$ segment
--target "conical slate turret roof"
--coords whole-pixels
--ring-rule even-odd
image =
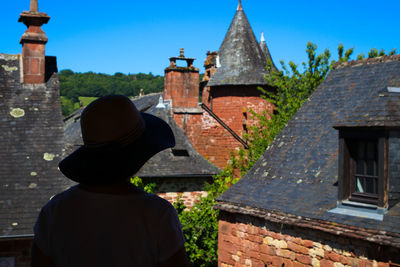
[[[263,52],[266,58],[266,60],[271,62],[272,64],[271,68],[276,71],[277,69],[274,63],[270,54],[269,50],[265,41],[264,35],[262,32],[260,44],[261,49]]]
[[[232,22],[218,53],[220,66],[217,68],[215,73],[208,83],[209,86],[234,85],[258,85],[265,84],[264,76],[268,73],[266,69],[266,58],[252,30],[248,20],[240,4]]]

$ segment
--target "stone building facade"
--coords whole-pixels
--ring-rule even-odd
[[[219,266],[400,266],[400,260],[400,174],[399,170],[400,102],[400,56],[396,55],[337,64],[324,81],[278,135],[253,168],[236,184],[219,197],[217,207],[221,211],[219,225]]]
[[[209,162],[199,155],[181,129],[176,124],[173,117],[171,108],[168,102],[163,101],[161,93],[156,93],[133,98],[132,101],[139,110],[156,116],[167,122],[170,126],[174,134],[176,143],[175,147],[161,152],[152,157],[135,175],[141,178],[144,183],[155,183],[154,193],[168,200],[173,204],[180,197],[188,208],[191,208],[201,195],[205,197],[206,193],[203,189],[206,182],[212,182],[212,176],[219,173],[221,170]],[[64,141],[66,154],[72,153],[78,147],[84,144],[81,136],[80,117],[82,109],[81,109],[65,119]]]
[[[391,246],[374,243],[360,239],[358,235],[373,238],[371,234],[366,230],[344,236],[338,236],[334,231],[330,233],[322,229],[326,225],[316,225],[309,227],[305,227],[283,223],[278,217],[273,220],[265,220],[247,215],[222,212],[220,217],[219,230],[219,248],[218,253],[220,266],[247,266],[262,267],[269,266],[302,267],[309,266],[334,267],[355,266],[364,267],[372,266],[384,267],[397,266],[398,261],[394,257],[399,250]]]
[[[28,28],[21,38],[22,50],[22,55],[12,55],[0,54],[0,130],[1,134],[0,145],[0,266],[7,266],[24,267],[30,266],[30,251],[33,238],[33,227],[42,206],[55,194],[66,189],[73,183],[64,178],[58,170],[57,166],[63,155],[63,129],[57,72],[56,58],[45,56],[45,45],[48,39],[40,27],[50,19],[46,14],[38,11],[37,1],[31,1],[31,10],[22,12],[19,21],[24,23]]]
[[[199,70],[193,67],[194,58],[186,58],[182,50],[179,57],[170,57],[170,66],[165,69],[165,100],[170,101],[172,106],[175,120],[198,152],[209,161],[221,168],[225,167],[231,159],[231,153],[240,147],[247,148],[247,144],[243,136],[254,122],[251,118],[250,110],[260,113],[266,111],[271,113],[274,106],[260,97],[259,87],[270,90],[266,84],[265,77],[269,73],[266,67],[266,63],[269,59],[275,69],[264,39],[258,43],[240,3],[222,44],[218,52],[207,53],[207,58],[204,64],[205,70],[203,81],[199,84]],[[186,66],[178,67],[175,61],[186,61]]]

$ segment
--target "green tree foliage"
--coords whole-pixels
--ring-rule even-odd
[[[216,203],[216,198],[228,189],[232,185],[237,182],[238,178],[233,178],[233,169],[229,166],[222,172],[213,178],[213,183],[207,184],[204,189],[209,194],[205,197],[201,197],[190,210],[187,210],[180,197],[174,205],[180,219],[184,236],[186,240],[185,247],[190,261],[193,266],[217,266],[218,254],[217,255],[218,243],[218,219],[219,211],[213,208]]]
[[[287,66],[281,61],[282,71],[273,71],[271,62],[267,63],[271,74],[265,78],[273,90],[268,91],[262,90],[263,97],[275,105],[275,110],[272,114],[265,112],[260,114],[250,111],[253,119],[257,119],[259,123],[251,127],[245,137],[249,145],[248,151],[241,149],[232,159],[231,164],[220,174],[215,176],[212,184],[207,184],[205,189],[208,193],[207,197],[203,198],[190,210],[186,210],[181,199],[175,204],[182,226],[186,241],[185,245],[191,263],[195,266],[217,266],[218,215],[219,211],[212,208],[216,203],[216,198],[239,179],[234,177],[235,170],[239,170],[242,175],[247,172],[264,152],[268,146],[318,86],[325,78],[335,62],[331,57],[329,50],[317,55],[317,45],[309,42],[306,49],[308,59],[307,63],[302,63],[302,71],[293,61]],[[342,44],[338,46],[338,62],[349,61],[353,53],[353,48],[345,50]]]
[[[290,61],[288,67],[281,61],[282,71],[273,71],[271,67],[271,63],[266,64],[271,74],[266,76],[266,81],[273,90],[267,91],[260,89],[262,93],[263,98],[274,104],[275,108],[273,114],[268,114],[266,111],[259,114],[251,111],[252,118],[257,120],[259,124],[250,127],[248,134],[245,137],[249,144],[249,150],[240,149],[237,156],[239,160],[237,165],[243,175],[252,166],[262,154],[275,137],[283,128],[318,86],[324,80],[336,61],[331,59],[331,53],[326,49],[322,54],[316,55],[317,45],[309,42],[306,49],[308,59],[307,63],[302,62],[302,71],[299,70],[298,65]],[[345,50],[343,44],[340,44],[337,49],[338,55],[338,62],[343,62],[351,60],[354,49],[352,48]],[[379,52],[373,48],[368,54],[370,58],[386,55],[383,49]],[[396,49],[392,49],[389,55],[396,54]],[[363,59],[359,54],[358,59]]]
[[[368,53],[368,58],[373,58],[388,55],[388,56],[395,55],[397,51],[397,49],[396,48],[392,49],[389,53],[386,54],[384,49],[382,49],[379,51],[375,48],[371,48],[369,52]],[[361,60],[365,58],[365,54],[363,53],[362,53],[357,56],[357,60]]]
[[[142,178],[135,176],[137,177],[132,177],[130,180],[131,184],[132,184],[144,190],[145,192],[150,193],[155,193],[156,185],[157,187],[156,183],[152,182],[146,182],[141,179]]]
[[[61,101],[62,113],[65,117],[66,116],[70,114],[74,111],[79,108],[79,103],[75,102],[75,103],[71,100],[63,96],[61,96]]]
[[[341,44],[338,46],[338,50],[339,62],[342,62],[350,60],[351,55],[353,54],[354,50],[355,49],[351,48],[347,50],[346,51],[344,57],[343,54],[344,50],[344,46],[345,45]]]
[[[267,100],[275,106],[274,113],[270,114],[267,110],[260,114],[250,110],[252,119],[255,119],[259,123],[250,127],[248,133],[244,136],[249,144],[249,150],[240,149],[238,155],[238,162],[237,166],[242,174],[246,173],[254,164],[277,135],[307,99],[315,89],[325,78],[334,62],[330,60],[332,54],[326,49],[323,53],[316,55],[317,45],[310,42],[307,45],[306,50],[308,61],[302,63],[302,72],[294,62],[290,61],[288,66],[281,60],[282,71],[272,71],[271,61],[266,65],[271,74],[266,76],[266,80],[272,90],[267,91],[260,88],[263,98]],[[354,49],[345,50],[341,44],[338,48],[339,61],[349,60]]]
[[[290,61],[288,66],[281,60],[282,71],[273,71],[271,61],[267,64],[271,74],[265,78],[272,90],[266,91],[261,89],[264,98],[276,106],[273,114],[265,112],[260,114],[250,111],[253,119],[257,119],[259,123],[250,127],[248,133],[245,137],[249,145],[249,150],[239,150],[238,154],[232,155],[232,162],[220,174],[215,176],[212,183],[205,186],[204,190],[208,192],[207,197],[203,197],[188,211],[179,197],[174,206],[178,213],[186,241],[185,246],[192,266],[217,266],[218,224],[219,211],[213,208],[216,203],[216,198],[238,181],[235,170],[240,170],[241,175],[252,167],[268,146],[318,86],[326,77],[335,62],[332,58],[328,49],[320,54],[316,54],[317,46],[309,41],[306,50],[308,61],[301,64],[302,68]],[[338,62],[349,61],[353,53],[353,48],[345,50],[342,44],[338,46]],[[134,177],[131,182],[139,187],[146,188],[150,192],[154,192],[155,185],[145,184],[140,178]],[[384,52],[371,49],[369,56],[375,57],[380,55]],[[394,54],[396,50],[392,50],[389,54]]]
[[[141,88],[145,94],[162,91],[164,87],[164,78],[161,76],[154,76],[152,73],[146,74],[141,73],[137,74],[128,74],[128,75],[118,72],[113,75],[89,72],[85,73],[75,73],[70,70],[62,70],[59,75],[61,95],[71,102],[65,101],[66,107],[63,107],[63,115],[65,116],[69,114],[75,103],[79,103],[79,96],[92,97],[99,97],[111,94],[120,94],[128,96],[138,96]]]
[[[213,182],[205,185],[204,190],[208,192],[207,197],[201,197],[199,201],[189,210],[185,206],[180,196],[174,206],[177,211],[182,227],[183,233],[186,240],[185,247],[190,261],[193,266],[217,266],[218,232],[218,217],[219,211],[213,208],[216,203],[216,198],[228,189],[232,185],[237,182],[238,178],[233,178],[233,168],[229,165],[223,172],[213,177]],[[157,185],[152,182],[147,182],[137,176],[130,179],[131,183],[149,193],[156,193]]]

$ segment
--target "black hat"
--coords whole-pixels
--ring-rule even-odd
[[[59,167],[60,171],[68,178],[80,183],[90,185],[111,184],[130,177],[134,174],[155,154],[167,148],[173,147],[175,143],[173,132],[167,123],[158,117],[145,113],[139,112],[135,106],[129,98],[119,95],[110,95],[95,100],[84,109],[81,115],[81,128],[84,145],[79,148],[60,162]]]

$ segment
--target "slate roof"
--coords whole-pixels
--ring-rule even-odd
[[[266,69],[266,57],[257,41],[255,36],[243,9],[238,8],[231,24],[218,53],[221,66],[217,68],[214,74],[209,81],[208,86],[237,85],[259,85],[266,84],[264,77],[268,73]]]
[[[64,119],[64,134],[65,154],[67,155],[71,153],[76,149],[83,144],[81,133],[80,120],[80,115],[84,108],[81,108],[71,114]],[[153,106],[157,104],[161,93],[156,93],[154,94],[149,94],[144,97],[137,97],[133,100],[136,106],[140,111],[144,112]]]
[[[49,73],[50,69],[56,69],[55,58],[46,57],[46,77],[50,77],[46,84],[30,85],[21,85],[20,74],[20,55],[10,55],[0,54],[0,191],[0,236],[33,235],[33,226],[41,207],[55,194],[69,187],[72,183],[61,174],[57,168],[62,152],[63,127],[59,95],[59,87],[57,74],[53,72]],[[52,61],[54,65],[47,64]]]
[[[336,128],[349,127],[384,127],[388,128],[393,127],[398,127],[400,124],[400,93],[388,92],[387,88],[379,91],[369,99],[369,102],[361,104],[356,106],[351,110],[350,109],[349,115],[337,121],[335,125]]]
[[[260,44],[261,49],[264,54],[266,58],[266,61],[270,61],[272,65],[272,67],[271,65],[272,70],[276,71],[278,70],[275,65],[272,58],[270,53],[268,47],[264,38],[264,35],[262,35],[262,38]]]
[[[166,108],[157,108],[156,106],[162,93],[145,95],[141,97],[137,97],[132,100],[140,111],[152,114],[161,118],[169,124],[173,131],[176,139],[176,144],[174,148],[165,150],[157,154],[148,161],[139,171],[136,175],[143,178],[149,177],[156,178],[181,178],[198,177],[207,178],[220,172],[220,169],[215,166],[199,155],[190,142],[182,130],[178,127],[173,118],[170,107],[166,103]],[[80,131],[80,110],[72,116],[67,119],[65,123],[65,137],[68,154],[78,147],[83,144]]]
[[[338,192],[338,131],[332,127],[340,122],[347,126],[392,126],[400,127],[399,112],[400,98],[392,93],[383,92],[388,87],[400,87],[400,55],[346,63],[337,65],[276,138],[251,170],[236,184],[229,189],[218,199],[221,207],[225,204],[250,210],[254,208],[263,211],[279,212],[299,218],[303,217],[320,221],[331,222],[348,226],[348,228],[357,227],[379,231],[383,235],[387,232],[400,234],[400,206],[399,199],[395,200],[381,221],[332,213],[327,211],[336,207]],[[400,177],[391,177],[392,180]]]

